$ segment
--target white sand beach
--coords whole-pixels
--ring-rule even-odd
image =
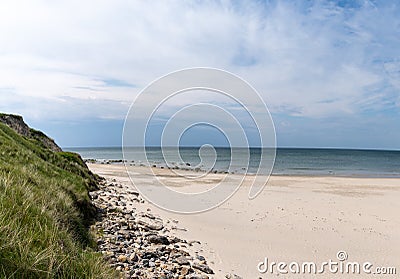
[[[192,246],[207,259],[210,266],[215,272],[215,278],[223,278],[228,273],[234,273],[246,278],[269,278],[278,276],[277,272],[261,274],[257,269],[257,265],[267,257],[269,261],[282,262],[297,262],[314,261],[318,264],[328,260],[338,261],[336,256],[338,251],[346,251],[349,261],[370,262],[376,267],[397,267],[397,273],[400,273],[400,179],[384,178],[308,177],[304,176],[272,176],[262,193],[254,200],[248,200],[248,186],[245,182],[232,198],[217,208],[204,213],[183,215],[165,211],[147,202],[137,205],[151,210],[153,214],[159,215],[165,220],[178,221],[175,226],[176,235],[188,240],[198,240],[202,244]],[[102,176],[115,179],[122,184],[133,187],[123,165],[87,164],[92,171]],[[194,185],[188,184],[178,178],[164,176],[168,170],[157,169],[156,172],[166,179],[173,180],[175,186],[190,191],[191,187],[208,187],[198,183]],[[145,167],[134,167],[136,183],[152,184],[152,176]],[[326,272],[317,278],[340,278],[349,276],[334,274]],[[281,275],[285,278],[309,278],[311,275],[293,274]],[[222,174],[209,174],[215,178]],[[235,180],[236,175],[230,175],[230,179]],[[356,277],[365,278],[365,274]]]

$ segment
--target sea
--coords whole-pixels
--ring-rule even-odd
[[[334,176],[357,177],[400,177],[400,151],[376,150],[335,149],[297,148],[277,148],[272,171],[272,175]],[[146,161],[140,155],[140,149],[134,147],[125,149],[125,158],[121,147],[86,147],[84,148],[64,148],[64,150],[79,153],[83,159],[97,161],[101,163],[121,163],[124,158],[131,165],[150,165],[158,167],[170,167],[186,169],[211,170],[215,172],[248,173],[257,173],[260,165],[260,160],[263,149],[259,148],[234,148],[216,147],[212,151],[201,152],[200,147],[179,147],[179,157],[167,155],[177,150],[157,147],[146,147]],[[232,165],[232,153],[237,154],[234,165]],[[213,161],[211,168],[206,162],[208,161]],[[271,149],[264,153],[271,154]],[[270,170],[265,170],[267,174]]]

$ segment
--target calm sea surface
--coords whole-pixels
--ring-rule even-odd
[[[273,170],[273,174],[285,175],[321,175],[344,176],[392,177],[400,177],[400,151],[362,150],[338,149],[310,149],[288,148],[278,148],[276,152],[276,158]],[[191,168],[208,169],[206,161],[216,162],[212,165],[212,169],[218,171],[245,172],[247,168],[249,173],[256,173],[259,165],[261,152],[261,148],[251,148],[249,154],[245,149],[215,148],[215,152],[204,151],[201,153],[202,159],[199,155],[199,148],[195,147],[186,147],[180,148],[180,158],[176,158],[167,152],[173,153],[173,150],[164,150],[167,159],[164,158],[160,148],[154,147],[147,147],[147,158],[150,164],[154,164],[158,166],[166,166],[168,161],[169,166],[173,166],[177,168]],[[123,160],[122,148],[108,147],[106,148],[65,148],[65,150],[79,153],[85,159],[95,159],[100,161],[107,160]],[[137,148],[129,148],[127,158],[131,164],[140,165],[146,161],[138,155],[140,153]],[[233,165],[231,163],[232,152],[239,154]]]

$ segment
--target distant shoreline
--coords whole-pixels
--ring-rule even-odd
[[[400,151],[357,150],[343,149],[295,149],[291,148],[277,149],[276,153],[269,150],[265,151],[255,148],[249,150],[243,149],[230,150],[229,148],[217,148],[213,151],[209,150],[200,154],[200,149],[186,147],[177,152],[175,148],[170,148],[148,147],[145,155],[142,148],[127,148],[123,154],[122,148],[80,148],[67,150],[79,153],[83,158],[89,161],[107,164],[116,163],[121,163],[125,160],[135,165],[147,165],[162,168],[184,169],[198,171],[209,171],[215,173],[229,173],[270,174],[273,165],[272,175],[325,177],[394,178],[400,177]],[[259,170],[261,156],[267,156],[269,161]]]
[[[400,179],[400,173],[395,175],[389,176],[382,175],[364,174],[365,175],[357,174],[332,174],[328,175],[324,174],[295,174],[275,173],[273,172],[269,175],[276,177],[311,177],[320,178],[327,177],[336,178],[334,177],[341,178],[357,178],[364,179],[362,178],[369,179]],[[123,165],[128,161],[124,160],[106,160],[88,159],[84,159],[84,162],[88,164],[113,165]],[[154,166],[133,164],[130,166],[139,167],[150,167],[160,169],[169,169],[164,167],[158,166]],[[243,173],[237,173],[222,171],[212,172],[211,173],[218,174],[241,175]],[[176,170],[184,171],[193,172],[193,169],[183,168],[179,168]],[[245,175],[251,176],[255,176],[257,173],[248,173]],[[200,172],[205,172],[204,170]]]

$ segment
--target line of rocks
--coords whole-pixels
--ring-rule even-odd
[[[203,172],[208,172],[216,174],[227,174],[231,173],[232,174],[242,173],[247,170],[244,168],[232,171],[212,169],[210,171],[201,167],[194,167],[189,163],[182,163],[178,164],[173,162],[168,166],[167,164],[158,162],[150,163],[145,163],[132,161],[128,161],[124,159],[97,159],[88,158],[84,159],[84,163],[99,164],[104,164],[108,165],[117,164],[129,164],[130,166],[145,167],[149,167],[163,169],[182,170],[186,171]]]
[[[161,218],[150,213],[150,208],[144,212],[137,209],[139,203],[145,203],[137,192],[127,188],[114,180],[110,181],[104,180],[100,185],[100,190],[89,193],[92,200],[98,209],[99,217],[93,228],[97,236],[98,248],[111,266],[120,272],[122,278],[187,279],[209,279],[214,278],[214,272],[208,265],[206,259],[197,252],[190,254],[188,247],[201,242],[195,241],[187,241],[172,235],[170,230],[178,228],[168,220],[164,222]],[[226,278],[241,279],[238,275],[228,274]],[[172,223],[179,223],[175,219]]]

